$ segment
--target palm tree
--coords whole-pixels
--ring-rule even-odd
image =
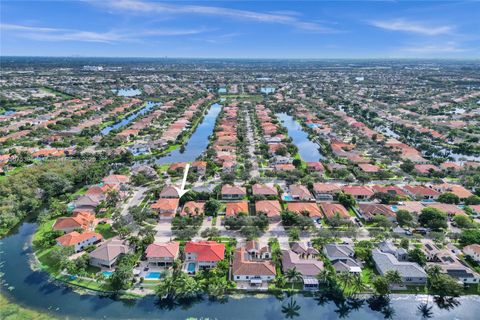
[[[350,287],[353,282],[354,281],[353,276],[350,272],[341,272],[340,274],[339,272],[338,278],[342,286],[342,290],[345,295],[345,291]]]
[[[276,287],[279,288],[283,288],[285,286],[286,282],[285,277],[283,275],[279,274],[278,274],[275,279],[274,282]]]
[[[286,318],[289,319],[294,319],[292,318],[297,317],[300,315],[298,311],[302,308],[297,304],[296,300],[292,300],[294,299],[292,297],[289,302],[288,302],[286,306],[282,306],[282,313],[284,313]]]
[[[292,268],[287,270],[287,271],[285,274],[286,279],[290,282],[292,283],[292,291],[294,287],[294,282],[299,281],[301,281],[302,277],[302,274],[294,267]]]
[[[172,276],[167,276],[169,277],[164,278],[162,282],[157,286],[156,291],[157,296],[162,300],[173,300],[176,298],[177,292],[177,284],[175,280]]]
[[[385,276],[389,284],[392,285],[400,284],[403,282],[400,273],[397,271],[399,270],[390,270],[386,272]]]
[[[321,270],[317,276],[317,279],[321,282],[326,284],[327,288],[331,288],[335,280],[336,274],[330,269],[326,268],[322,270]]]
[[[362,279],[361,275],[359,274],[355,274],[353,277],[352,282],[352,287],[354,296],[355,294],[363,292],[366,288],[366,286]]]

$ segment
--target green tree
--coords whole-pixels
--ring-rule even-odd
[[[372,285],[377,295],[384,296],[389,294],[390,292],[390,288],[388,280],[383,276],[378,276],[376,277],[375,277],[372,283]]]
[[[480,196],[474,195],[473,195],[469,197],[465,200],[465,204],[468,205],[476,205],[480,204]]]
[[[473,221],[470,217],[461,215],[458,215],[454,216],[453,220],[458,227],[462,229],[466,229],[471,228],[474,226],[474,222]]]
[[[419,223],[423,226],[435,230],[441,229],[445,229],[448,227],[447,222],[447,217],[445,213],[438,209],[429,207],[423,209],[418,219]]]
[[[420,266],[424,266],[426,264],[427,260],[427,258],[423,251],[419,248],[415,248],[409,251],[408,252],[408,259],[409,261],[418,263]]]
[[[473,229],[469,230],[465,230],[461,232],[459,239],[460,244],[464,246],[472,244],[480,244],[480,230],[476,229]]]
[[[458,281],[447,274],[441,273],[438,266],[433,266],[427,269],[427,274],[428,276],[427,281],[427,285],[430,294],[441,297],[457,297],[462,293],[463,289],[462,285],[458,283]]]
[[[413,162],[411,160],[407,159],[400,165],[400,167],[403,171],[407,173],[411,173],[414,170],[415,166]]]
[[[342,205],[348,209],[348,208],[357,206],[356,205],[356,202],[353,196],[350,194],[345,193],[341,192],[338,196],[338,200]]]
[[[459,197],[453,193],[447,192],[442,194],[438,197],[438,201],[442,203],[453,204],[458,204],[460,201]]]
[[[406,210],[401,210],[403,209],[396,211],[396,219],[399,225],[403,227],[409,227],[413,225],[413,215],[409,212]]]
[[[398,285],[402,283],[402,279],[398,271],[396,270],[390,270],[386,272],[385,277],[389,284],[390,285]]]
[[[221,207],[221,202],[215,199],[210,199],[206,201],[204,208],[205,214],[208,216],[216,216],[218,213]]]

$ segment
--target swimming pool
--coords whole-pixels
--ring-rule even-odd
[[[284,201],[293,201],[293,197],[290,195],[284,195],[283,198]]]
[[[160,279],[161,277],[161,272],[149,272],[145,277],[145,279]]]
[[[192,262],[190,262],[189,264],[188,262],[187,269],[188,273],[194,273],[196,269],[196,263]]]
[[[391,205],[391,207],[392,211],[397,212],[398,211],[398,207],[395,205]]]
[[[114,273],[111,271],[104,271],[102,272],[103,276],[107,277],[108,278],[109,277]]]

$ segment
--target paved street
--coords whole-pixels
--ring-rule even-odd
[[[255,142],[252,124],[251,122],[250,113],[248,109],[246,111],[246,117],[247,135],[248,147],[248,151],[252,165],[252,169],[250,173],[252,178],[258,177],[260,176],[258,162],[257,158],[255,154]]]
[[[120,212],[123,217],[127,219],[127,221],[132,222],[132,218],[129,214],[129,209],[132,207],[137,206],[140,204],[144,197],[145,192],[149,189],[145,187],[136,187],[132,189],[133,193],[132,195],[123,206],[121,212]]]

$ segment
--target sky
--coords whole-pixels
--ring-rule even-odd
[[[149,57],[224,58],[288,58],[311,59],[334,58],[431,58],[480,59],[480,1],[299,1],[185,1],[115,0],[45,1],[1,0],[0,5],[0,55],[45,56]]]

